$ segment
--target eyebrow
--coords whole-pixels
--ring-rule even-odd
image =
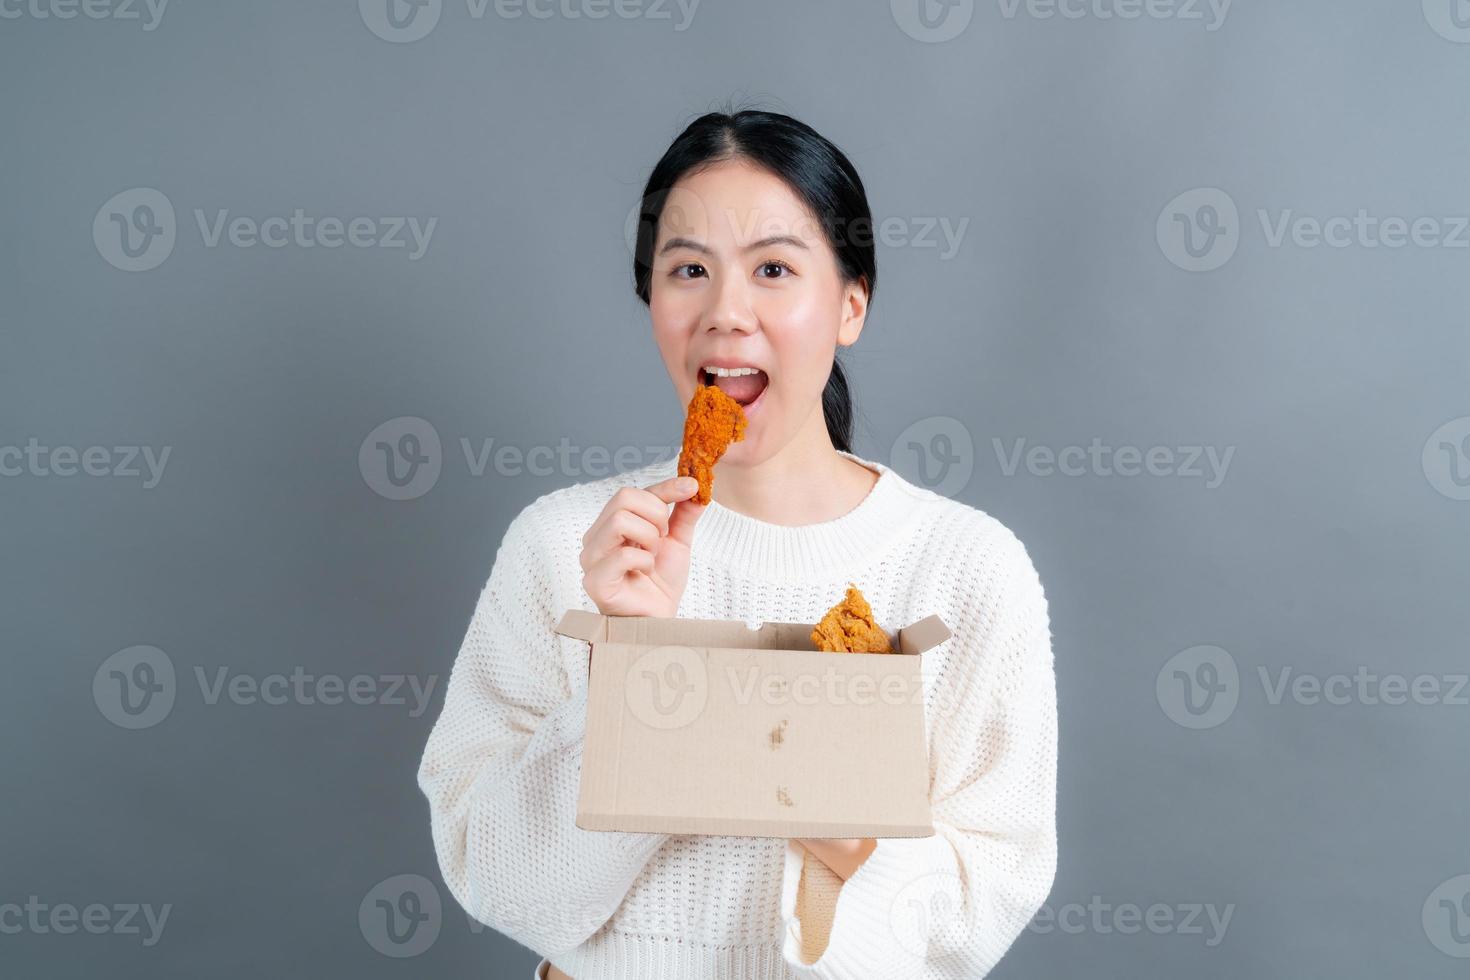
[[[794,236],[784,235],[778,235],[765,238],[745,246],[744,251],[748,252],[780,245],[787,245],[804,250],[809,250],[807,244]],[[661,255],[679,248],[686,248],[705,254],[710,254],[710,249],[702,243],[684,237],[676,237],[670,239],[660,251]]]

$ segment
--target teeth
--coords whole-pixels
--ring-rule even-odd
[[[713,376],[726,377],[737,377],[758,374],[760,370],[752,367],[726,368],[711,366],[706,366],[700,370]]]

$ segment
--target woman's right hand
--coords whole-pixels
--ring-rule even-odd
[[[676,477],[644,488],[626,487],[616,491],[583,537],[580,560],[585,590],[603,615],[674,617],[686,585],[694,527],[706,506],[691,500],[699,487],[694,477]],[[668,510],[669,503],[675,504],[671,515]]]

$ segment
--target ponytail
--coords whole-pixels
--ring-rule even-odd
[[[852,453],[853,408],[849,385],[840,362],[834,358],[832,369],[822,395],[822,409],[829,436],[835,449],[844,452]]]

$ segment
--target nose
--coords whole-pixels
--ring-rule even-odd
[[[739,276],[725,276],[715,282],[715,288],[709,290],[709,301],[703,319],[703,326],[706,331],[723,332],[753,332],[757,327],[757,321],[745,283]]]

